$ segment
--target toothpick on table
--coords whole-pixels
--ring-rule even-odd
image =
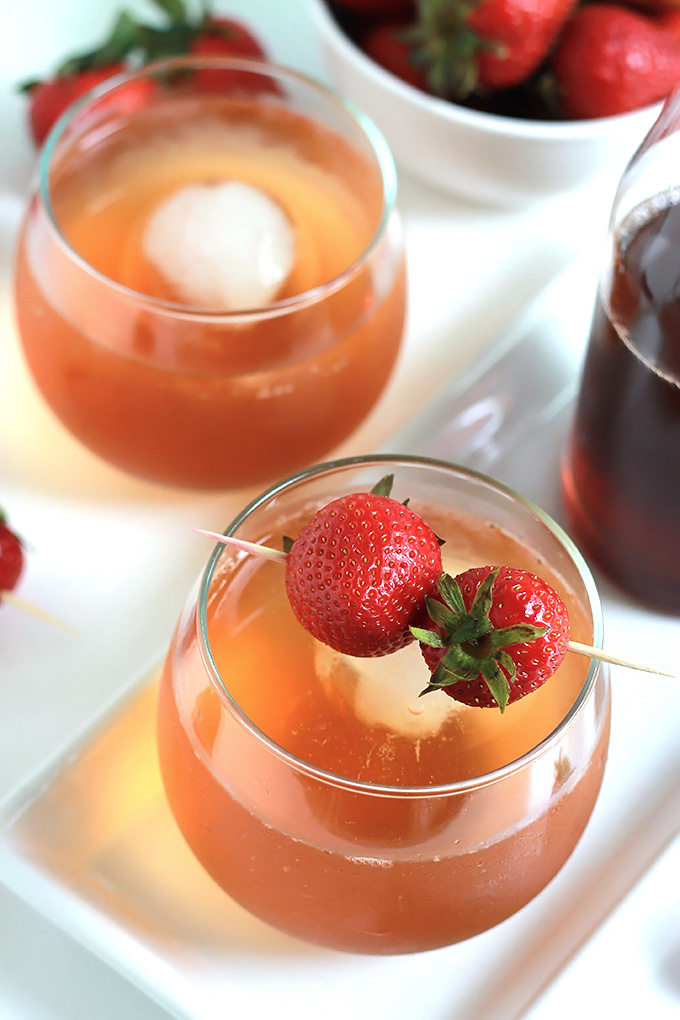
[[[613,654],[582,643],[569,640],[568,647],[571,652],[590,658],[636,670],[676,679],[675,675]],[[218,542],[283,564],[288,556],[285,552],[233,537],[197,528],[193,528],[196,533],[212,539]]]
[[[12,592],[6,591],[0,591],[0,601],[34,617],[68,632],[75,633],[75,628],[32,603],[26,600]]]

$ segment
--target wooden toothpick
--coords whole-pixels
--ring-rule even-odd
[[[636,670],[673,678],[677,678],[676,675],[621,657],[613,655],[601,649],[596,649],[588,645],[569,640],[568,644],[569,650],[577,654],[596,659],[609,663],[622,666]]]
[[[568,644],[569,651],[586,657],[636,670],[676,679],[676,675],[613,654],[586,644],[570,640]],[[198,528],[193,528],[196,533],[212,539],[220,543],[281,563],[286,561],[287,556],[285,552],[266,546]]]
[[[68,632],[75,633],[75,629],[70,625],[49,613],[41,608],[10,591],[0,591],[0,600],[13,607],[34,617]]]
[[[276,561],[284,563],[286,559],[286,553],[266,546],[227,536],[198,528],[193,528],[196,533],[215,540],[223,544],[230,545],[243,551]]]

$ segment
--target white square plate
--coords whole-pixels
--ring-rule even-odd
[[[634,674],[613,669],[614,705],[611,753],[602,792],[586,834],[566,867],[533,903],[495,929],[458,946],[406,957],[367,958],[318,949],[279,933],[255,919],[220,892],[192,857],[175,827],[163,795],[156,762],[154,734],[155,679],[148,671],[72,745],[0,804],[0,878],[10,888],[182,1020],[214,1020],[215,1015],[298,1017],[411,1020],[415,1017],[454,1017],[458,1020],[509,1020],[522,1014],[649,867],[678,828],[680,793],[676,779],[680,765],[680,702],[671,680],[645,676],[646,699],[638,699]],[[588,294],[576,264],[549,287],[522,322],[471,374],[444,392],[390,443],[389,449],[455,459],[509,482],[559,516],[558,468],[581,352],[588,306],[571,300],[573,293]],[[644,647],[660,650],[659,668],[672,669],[678,622],[645,612],[627,602],[602,583],[609,648],[634,657],[636,636],[645,634]]]

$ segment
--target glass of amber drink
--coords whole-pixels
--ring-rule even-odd
[[[373,659],[352,659],[315,640],[298,624],[287,601],[282,564],[219,545],[181,616],[164,668],[158,712],[158,751],[168,801],[183,835],[199,861],[227,893],[264,921],[310,942],[348,951],[382,954],[426,950],[463,940],[504,920],[537,895],[566,862],[586,825],[600,789],[609,737],[609,681],[603,665],[570,653],[543,687],[501,711],[460,705],[439,690],[419,699],[430,675],[415,642],[397,653]],[[402,457],[350,458],[310,469],[272,488],[250,504],[230,526],[227,534],[281,548],[281,535],[294,537],[316,509],[343,494],[370,489],[384,474],[395,474],[393,496],[417,511],[443,540],[443,568],[454,575],[471,565],[506,564],[539,573],[561,596],[569,610],[572,638],[598,646],[602,628],[600,601],[585,563],[564,533],[535,506],[489,479],[439,461]]]
[[[330,91],[294,72],[256,61],[181,58],[156,64],[113,80],[72,108],[52,131],[41,156],[38,187],[28,209],[18,247],[14,294],[19,332],[29,369],[42,395],[66,428],[94,452],[125,471],[166,484],[206,490],[266,484],[319,459],[347,437],[366,417],[386,385],[399,350],[405,314],[404,252],[395,205],[396,177],[389,149],[370,121]]]

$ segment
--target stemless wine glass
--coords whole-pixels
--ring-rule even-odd
[[[158,742],[161,771],[170,807],[192,851],[222,889],[256,915],[280,929],[311,942],[353,952],[392,953],[421,951],[463,940],[500,922],[536,896],[568,859],[588,821],[601,784],[609,737],[609,680],[605,666],[569,653],[555,675],[539,690],[501,711],[460,706],[441,691],[419,698],[429,675],[416,644],[377,661],[345,657],[314,640],[296,621],[286,600],[282,564],[218,545],[184,609],[165,664],[159,697]],[[574,545],[544,513],[512,491],[484,477],[440,461],[396,456],[351,458],[311,468],[264,492],[235,519],[226,534],[279,546],[282,533],[291,536],[316,509],[341,494],[370,489],[383,474],[395,474],[394,498],[407,498],[444,539],[444,564],[502,562],[537,571],[559,591],[569,608],[573,637],[599,646],[602,636],[601,607],[590,573]]]
[[[73,107],[56,126],[41,153],[38,187],[28,209],[18,247],[15,296],[19,334],[31,374],[47,403],[69,431],[97,454],[126,471],[167,484],[211,490],[267,483],[326,455],[362,422],[385,387],[399,350],[405,313],[404,249],[395,205],[396,179],[392,158],[382,136],[361,112],[324,87],[295,72],[257,61],[178,57],[113,79]]]
[[[614,582],[642,603],[669,613],[680,614],[680,89],[675,90],[623,175],[614,200],[599,287],[570,442],[564,461],[563,476],[566,504],[572,530],[585,554]]]

